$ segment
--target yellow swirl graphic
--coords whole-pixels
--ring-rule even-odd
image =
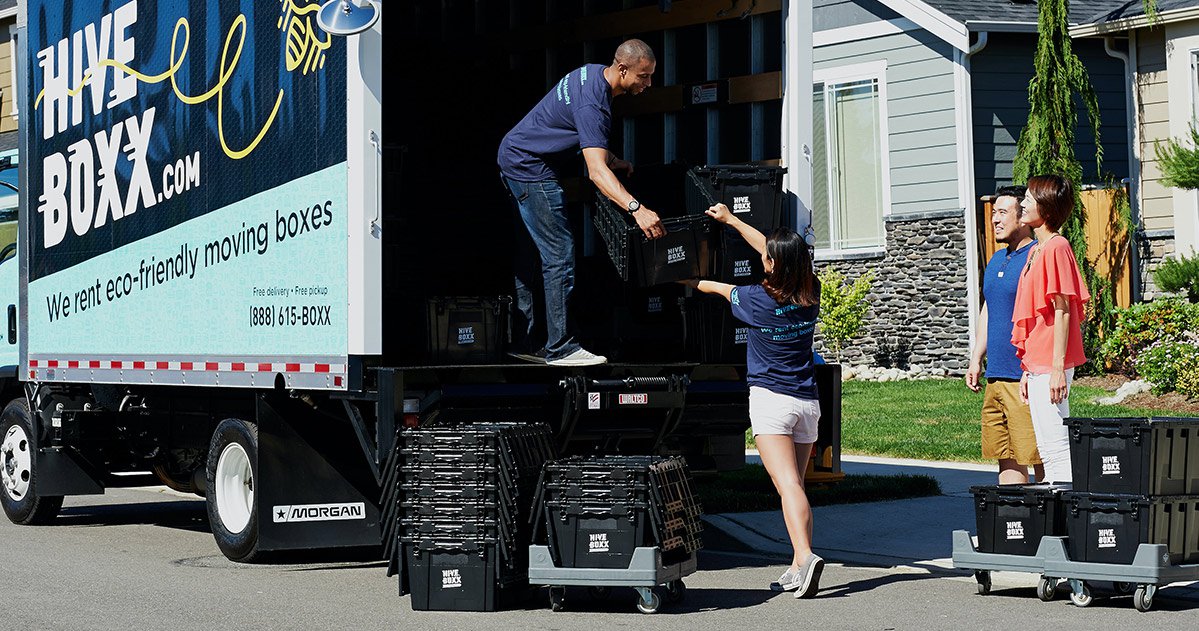
[[[146,84],[158,84],[170,78],[173,93],[182,102],[190,105],[201,104],[217,96],[217,117],[218,135],[222,149],[231,159],[240,159],[251,153],[258,145],[272,126],[282,102],[284,90],[280,89],[273,107],[265,122],[253,140],[244,148],[237,150],[230,148],[226,139],[223,124],[223,91],[239,63],[247,34],[246,17],[240,13],[229,28],[221,53],[218,79],[212,87],[199,95],[188,95],[181,90],[176,77],[190,49],[190,26],[187,19],[181,17],[176,23],[172,36],[169,67],[164,72],[154,75],[146,74],[112,59],[101,60],[95,66],[115,68]],[[319,5],[298,8],[288,0],[284,0],[288,5],[287,12],[293,13],[289,27],[287,68],[293,72],[305,56],[309,58],[304,73],[318,65],[317,59],[332,43],[327,40],[323,42],[317,40],[310,24],[299,24],[303,30],[296,44],[295,64],[293,64],[291,24],[299,20],[294,14],[302,14],[317,10]],[[76,97],[92,78],[90,69],[82,78],[79,84],[66,93],[71,97]],[[35,98],[34,109],[39,108],[45,93],[44,87]],[[181,48],[179,42],[181,33],[183,40]],[[323,57],[318,64],[323,67]],[[230,60],[230,48],[234,48]]]

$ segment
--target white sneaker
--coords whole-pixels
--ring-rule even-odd
[[[579,349],[567,356],[558,359],[550,360],[547,363],[552,366],[564,366],[568,367],[579,366],[587,366],[598,365],[607,363],[606,357],[594,354],[580,347]]]

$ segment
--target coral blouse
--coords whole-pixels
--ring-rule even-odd
[[[1075,256],[1067,239],[1056,234],[1043,244],[1023,271],[1018,285],[1013,316],[1012,344],[1016,347],[1023,369],[1033,373],[1051,373],[1053,363],[1055,310],[1052,301],[1053,296],[1062,295],[1067,299],[1070,316],[1070,323],[1064,365],[1065,370],[1085,363],[1081,327],[1085,315],[1084,306],[1090,296],[1084,281],[1081,277]]]

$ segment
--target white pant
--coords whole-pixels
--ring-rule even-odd
[[[1070,415],[1068,396],[1056,405],[1052,403],[1050,397],[1050,373],[1030,373],[1028,381],[1028,398],[1038,451],[1044,464],[1046,482],[1072,482],[1068,427],[1063,424],[1063,419]],[[1068,390],[1074,373],[1073,368],[1064,371]]]

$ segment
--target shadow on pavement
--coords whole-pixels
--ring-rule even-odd
[[[682,601],[673,603],[663,602],[655,615],[683,614],[754,607],[774,598],[793,598],[792,594],[773,592],[759,587],[750,589],[724,588],[694,588],[688,587]],[[587,588],[567,588],[564,604],[566,613],[637,613],[638,594],[631,588],[613,588],[606,598],[595,597]],[[521,604],[518,609],[535,609],[548,608],[548,593],[543,590],[531,599]],[[662,589],[656,590],[661,597]]]
[[[126,525],[152,525],[195,532],[211,533],[208,520],[205,500],[200,499],[154,502],[145,502],[64,507],[54,522],[55,526],[103,526]]]
[[[829,584],[823,584],[817,598],[839,598],[850,597],[854,595],[871,591],[887,585],[914,581],[937,580],[941,577],[934,574],[914,573],[894,573],[835,585]]]

